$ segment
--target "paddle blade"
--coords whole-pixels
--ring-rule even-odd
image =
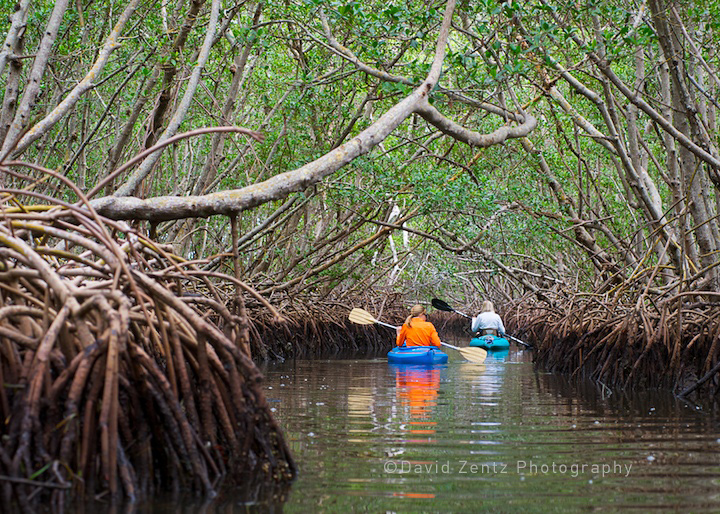
[[[358,308],[353,308],[349,315],[349,320],[354,323],[365,325],[371,325],[377,323],[377,320],[368,312],[362,309]]]
[[[448,304],[442,300],[435,298],[431,300],[431,304],[437,309],[443,311],[450,312],[454,312],[454,309]]]
[[[474,347],[469,347],[465,348],[457,348],[461,355],[470,362],[479,364],[484,362],[487,356],[487,352],[485,349]]]

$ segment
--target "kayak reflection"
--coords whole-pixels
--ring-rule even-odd
[[[443,366],[393,365],[391,369],[395,370],[396,394],[400,406],[406,409],[409,414],[408,422],[410,426],[409,433],[414,434],[434,434],[436,422],[431,419],[434,408],[437,404],[437,400]]]
[[[490,360],[501,361],[505,361],[509,355],[509,349],[505,349],[503,350],[499,350],[489,351],[488,354],[487,359]]]

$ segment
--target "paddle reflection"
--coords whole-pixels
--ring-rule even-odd
[[[505,356],[501,355],[495,356],[498,352],[489,352],[484,364],[479,365],[471,363],[463,363],[459,365],[460,374],[465,382],[470,388],[474,399],[484,405],[494,405],[498,399],[503,389],[503,382],[506,365],[504,362]]]
[[[487,369],[486,364],[478,364],[467,362],[463,362],[457,366],[459,373],[462,378],[464,382],[471,382],[475,379],[484,375]]]
[[[436,366],[395,365],[396,395],[400,406],[406,408],[409,413],[409,433],[418,435],[427,434],[434,434],[436,422],[431,420],[432,413],[437,404],[437,400],[441,377],[441,368]]]

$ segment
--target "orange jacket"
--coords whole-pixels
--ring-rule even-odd
[[[408,346],[434,346],[441,347],[441,342],[436,330],[432,323],[423,320],[418,317],[411,320],[411,327],[404,322],[396,339],[397,346],[401,346],[404,342]]]

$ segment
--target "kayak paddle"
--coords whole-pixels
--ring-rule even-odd
[[[349,315],[349,320],[354,323],[365,325],[379,324],[386,327],[396,329],[399,327],[392,325],[388,324],[375,319],[368,311],[358,308],[353,308]]]
[[[390,328],[397,329],[399,327],[382,322],[376,319],[369,312],[359,308],[353,308],[349,315],[349,320],[354,323],[365,325],[378,324]],[[471,347],[463,348],[451,345],[445,342],[441,342],[442,345],[456,350],[466,359],[471,362],[478,363],[483,363],[487,356],[487,351],[481,348]]]
[[[435,298],[431,300],[431,304],[437,309],[443,311],[450,312],[454,312],[468,319],[472,319],[472,317],[466,314],[456,310],[448,304],[442,300]],[[504,334],[504,336],[528,348],[532,348],[532,345],[518,339],[508,334]]]
[[[430,302],[436,309],[448,312],[454,312],[468,319],[472,319],[472,317],[466,314],[456,310],[448,304],[442,300],[435,298]]]

